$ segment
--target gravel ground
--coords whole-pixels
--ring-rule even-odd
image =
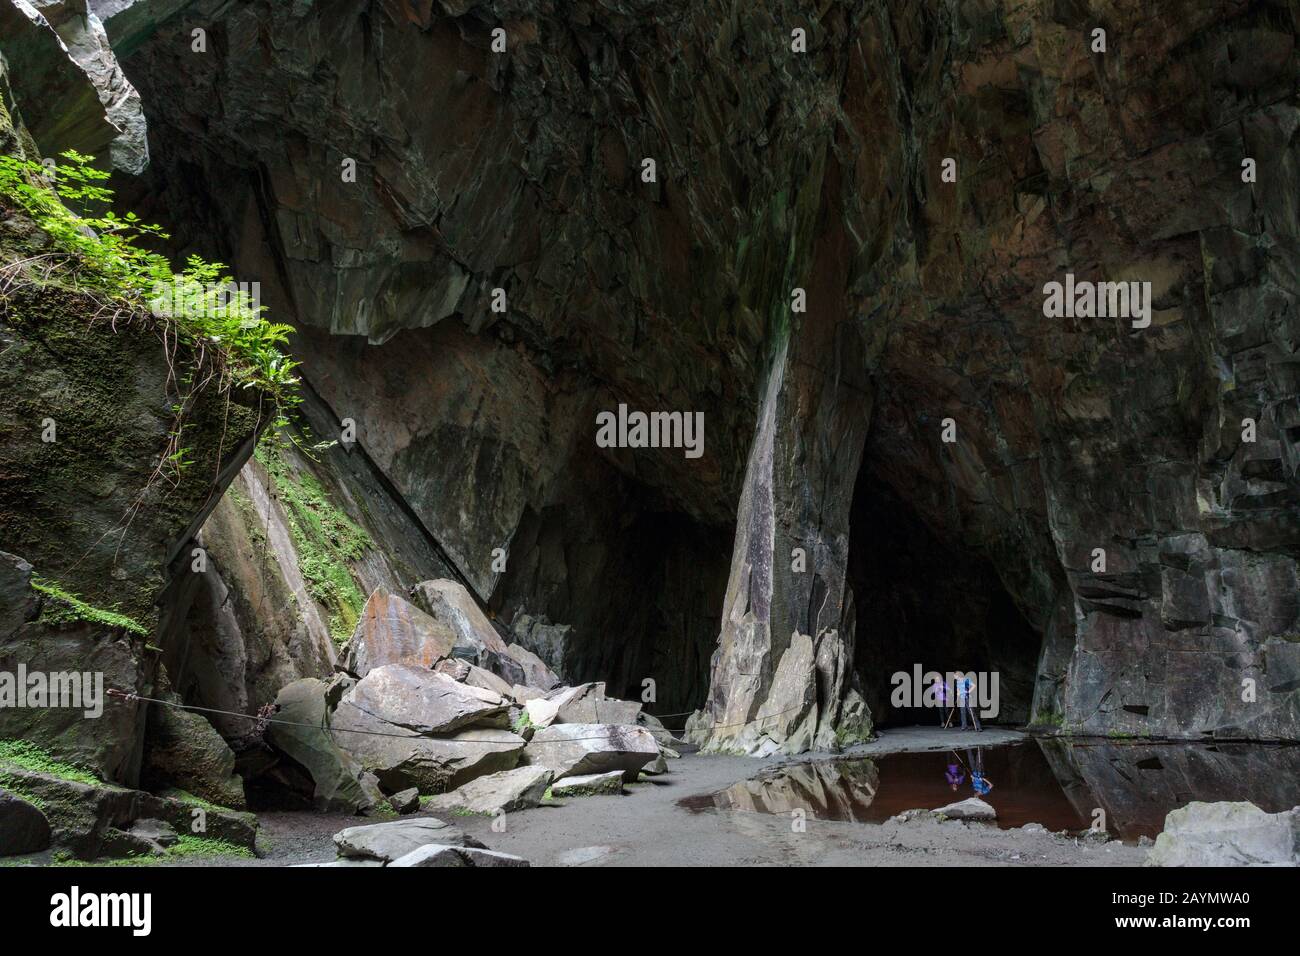
[[[1133,866],[1142,864],[1148,851],[1138,847],[1061,837],[1029,828],[1002,830],[990,825],[921,819],[906,823],[871,824],[809,820],[805,832],[793,832],[788,817],[737,811],[690,812],[676,804],[683,797],[710,793],[778,765],[783,761],[727,756],[688,754],[670,763],[670,774],[628,787],[627,795],[578,798],[505,816],[505,832],[493,832],[490,819],[479,817],[447,817],[493,849],[524,856],[535,865],[644,866],[765,865],[908,865]],[[332,833],[367,820],[338,815],[269,812],[261,815],[265,859],[230,861],[245,865],[323,862],[333,859]],[[953,744],[990,746],[1022,739],[1018,732],[991,728],[979,734],[923,728],[884,731],[877,741],[851,749],[848,756],[870,756],[905,751],[949,749]],[[795,762],[825,758],[816,754],[799,756]]]

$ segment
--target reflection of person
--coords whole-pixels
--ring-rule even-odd
[[[983,755],[982,748],[976,748],[973,757],[968,749],[967,756],[970,763],[971,782],[976,795],[982,797],[987,795],[994,787],[985,775],[983,765]]]
[[[960,759],[954,752],[953,757],[956,762],[950,762],[947,766],[945,778],[951,789],[955,792],[965,779],[965,775],[962,771]]]
[[[970,703],[970,697],[974,688],[974,684],[969,673],[963,675],[959,672],[956,684],[957,704],[961,714],[961,729],[967,729],[967,716],[969,712],[974,731],[981,731],[982,729],[977,716]]]

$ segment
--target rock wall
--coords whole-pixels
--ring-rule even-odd
[[[938,545],[978,561],[1041,643],[1031,697],[1035,722],[1082,734],[1297,736],[1296,459],[1297,59],[1294,2],[829,2],[814,12],[780,0],[747,5],[536,2],[241,4],[196,0],[179,16],[121,11],[128,72],[150,111],[154,167],[140,197],[185,213],[176,248],[213,248],[307,330],[297,343],[309,379],[337,416],[355,419],[365,452],[482,602],[506,617],[540,614],[574,627],[581,660],[635,682],[653,615],[616,634],[617,609],[633,600],[619,535],[599,514],[566,517],[579,502],[626,501],[641,515],[672,514],[689,529],[654,546],[673,569],[736,524],[707,701],[691,725],[704,745],[764,752],[840,745],[870,732],[854,668],[876,669],[896,626],[877,587],[853,585],[849,569],[855,486],[888,488]],[[705,412],[705,457],[593,447],[594,413],[617,406]],[[1151,282],[1151,321],[1044,315],[1044,283],[1078,279]],[[912,597],[953,616],[970,610],[961,589],[917,579]],[[669,594],[667,617],[693,617],[692,603]],[[923,664],[936,639],[920,628],[911,639]],[[791,52],[793,28],[807,30],[807,53]],[[720,578],[728,555],[714,552],[706,576]],[[507,31],[507,53],[489,47],[498,23]],[[689,666],[669,682],[695,694]],[[793,289],[807,293],[807,312],[791,311]],[[193,52],[194,27],[207,30],[206,51]],[[656,160],[655,181],[642,180],[643,158]]]

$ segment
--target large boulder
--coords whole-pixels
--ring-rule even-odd
[[[608,772],[567,777],[555,783],[552,789],[552,796],[557,799],[569,797],[622,794],[624,781],[622,771],[614,770]]]
[[[600,723],[634,725],[639,723],[641,708],[639,703],[606,697],[604,682],[593,682],[579,685],[554,695],[550,699],[558,705],[558,714],[554,722],[565,724]]]
[[[455,636],[455,655],[484,665],[492,656],[508,657],[507,646],[463,584],[444,579],[422,582],[415,587],[415,599],[439,623],[450,629]],[[520,679],[511,683],[524,684],[526,680]]]
[[[1246,866],[1261,865],[1300,866],[1300,807],[1270,815],[1250,802],[1193,802],[1167,815],[1163,832],[1159,834],[1146,862],[1146,866]]]
[[[560,684],[560,680],[541,658],[526,648],[516,643],[507,646],[506,652],[524,671],[524,684],[549,690]]]
[[[440,672],[391,663],[372,670],[344,695],[334,714],[334,726],[341,730],[384,730],[392,724],[421,735],[447,734],[473,726],[507,727],[511,702],[498,693],[460,682]]]
[[[235,754],[204,716],[175,706],[153,704],[147,719],[145,763],[142,772],[142,780],[151,790],[170,785],[215,804],[239,810],[247,809],[242,778],[235,773]],[[179,697],[167,695],[173,703],[179,704]]]
[[[436,664],[435,670],[463,683],[486,690],[492,691],[505,698],[514,699],[514,686],[488,670],[458,658],[449,658]]]
[[[0,789],[0,856],[25,854],[47,849],[51,840],[51,827],[44,814],[37,806],[13,793]]]
[[[485,814],[519,811],[539,805],[553,777],[552,771],[542,766],[524,766],[477,778],[448,793],[434,797],[426,805],[433,810],[449,810]]]
[[[599,724],[556,724],[538,731],[529,742],[523,760],[529,765],[546,767],[552,770],[557,779],[569,776],[603,773],[619,769],[628,782],[635,781],[643,767],[659,756],[659,747],[652,735],[643,728],[625,725]]]
[[[479,848],[483,848],[483,844],[454,826],[431,816],[406,820],[347,828],[335,834],[333,838],[340,857],[369,859],[392,862],[421,847],[431,844]]]
[[[40,771],[0,760],[0,787],[41,809],[51,827],[51,844],[87,861],[101,856],[135,852],[144,845],[129,833],[142,820],[162,821],[177,833],[195,834],[255,851],[257,824],[255,815],[214,806],[185,793],[173,790],[155,794],[107,783],[45,759]]]
[[[340,662],[342,667],[359,678],[364,678],[375,668],[393,664],[430,668],[452,653],[457,643],[456,633],[444,622],[437,620],[383,587],[375,589],[367,601]]]
[[[365,771],[375,774],[384,790],[394,792],[416,786],[422,793],[438,794],[458,787],[477,777],[514,768],[518,763],[526,743],[523,737],[502,729],[474,728],[460,731],[450,736],[425,736],[382,721],[365,721],[365,726],[388,729],[340,735],[340,740]]]
[[[564,663],[571,644],[572,628],[568,625],[551,624],[545,617],[537,617],[527,614],[517,614],[513,621],[511,629],[515,637],[515,642],[538,656],[560,679],[564,679],[565,673]]]
[[[356,812],[369,809],[382,799],[382,795],[364,776],[361,766],[336,742],[341,735],[333,734],[326,702],[327,684],[313,678],[305,678],[283,687],[276,701],[276,722],[269,724],[267,735],[272,745],[307,771],[314,785],[313,802],[318,809]]]

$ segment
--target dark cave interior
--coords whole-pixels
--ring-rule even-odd
[[[876,725],[884,726],[939,722],[935,708],[892,705],[895,673],[908,674],[908,701],[915,700],[909,689],[916,666],[923,672],[975,671],[996,678],[998,713],[986,719],[988,723],[1021,724],[1028,718],[1041,638],[1022,615],[988,559],[940,538],[905,500],[873,473],[865,461],[856,483],[850,521],[850,547],[847,576],[856,611],[855,667]]]

